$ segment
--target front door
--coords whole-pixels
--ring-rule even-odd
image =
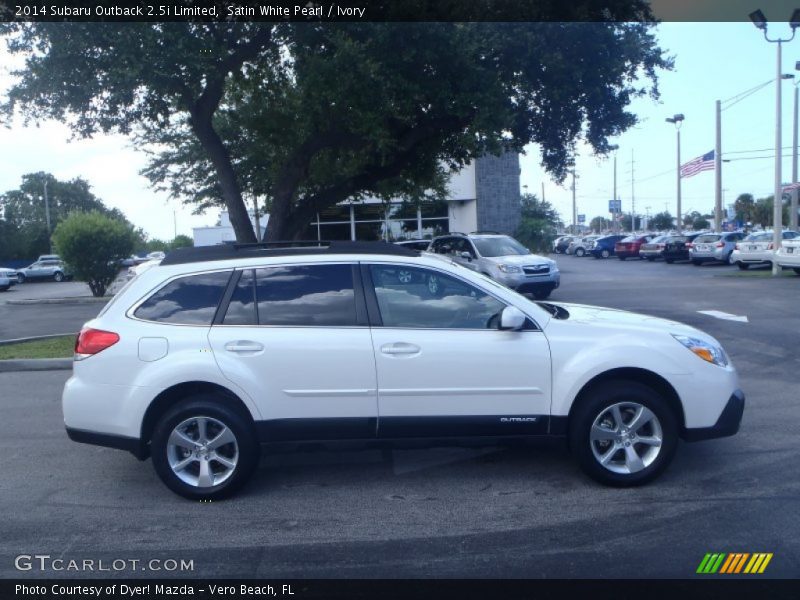
[[[363,269],[366,290],[379,313],[379,324],[371,329],[378,379],[379,437],[423,437],[538,434],[547,432],[551,392],[550,352],[546,337],[532,322],[526,331],[498,331],[499,316],[506,304],[473,284],[434,269],[390,264],[370,264]],[[439,284],[433,287],[426,284],[433,276]],[[398,277],[400,270],[410,272],[411,276]]]
[[[377,413],[376,378],[371,339],[361,293],[356,294],[355,277],[359,276],[353,264],[329,264],[293,265],[243,270],[223,316],[218,316],[209,333],[209,342],[221,370],[227,378],[244,388],[257,405],[263,419],[257,426],[264,441],[364,438],[375,437]]]

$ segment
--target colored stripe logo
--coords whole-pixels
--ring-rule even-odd
[[[773,553],[707,553],[696,570],[697,574],[763,574],[767,566],[773,557]]]

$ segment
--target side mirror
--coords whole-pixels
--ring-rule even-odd
[[[466,251],[464,251],[460,253],[460,257],[463,259],[470,261],[472,260],[472,257],[470,253]]]
[[[508,306],[502,311],[501,316],[499,330],[511,330],[516,331],[521,330],[524,325],[525,325],[526,317],[520,310],[512,306]]]

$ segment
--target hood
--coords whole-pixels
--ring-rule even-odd
[[[569,312],[569,321],[574,323],[578,322],[608,327],[630,329],[663,333],[673,333],[700,336],[706,339],[711,337],[691,326],[675,321],[627,311],[580,304],[549,302],[565,309]]]
[[[555,265],[555,261],[548,258],[533,254],[529,254],[527,255],[513,255],[497,257],[483,257],[487,260],[497,264],[504,264],[520,266],[533,265]]]

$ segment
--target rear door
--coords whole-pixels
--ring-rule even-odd
[[[486,291],[444,272],[427,267],[375,263],[366,265],[362,270],[373,323],[372,336],[378,379],[379,437],[409,437],[536,434],[548,432],[551,390],[550,346],[544,335],[532,322],[526,331],[501,331],[497,329],[500,313],[506,304]],[[437,277],[439,284],[435,293],[422,283],[432,276]],[[397,277],[400,270],[412,270],[414,275],[408,282]]]
[[[358,270],[352,263],[326,263],[285,265],[243,270],[237,273],[238,280],[229,291],[225,311],[217,317],[209,335],[209,341],[219,366],[226,377],[244,389],[256,403],[265,421],[258,424],[259,432],[266,441],[309,439],[373,438],[376,432],[377,402],[375,362]]]

